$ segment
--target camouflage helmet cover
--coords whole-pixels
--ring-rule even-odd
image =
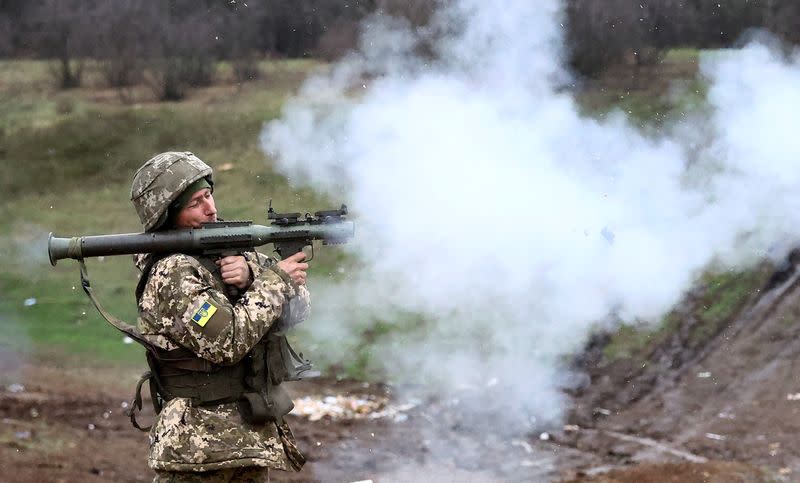
[[[131,200],[143,225],[146,232],[154,231],[166,221],[170,204],[191,184],[205,177],[213,188],[213,176],[211,168],[191,152],[163,152],[150,159],[135,173],[131,189]]]

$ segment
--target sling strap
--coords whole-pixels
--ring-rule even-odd
[[[80,268],[81,284],[84,291],[103,318],[113,326],[140,344],[149,349],[153,345],[141,333],[138,328],[131,325],[114,316],[105,309],[96,297],[90,283],[88,276],[88,272],[83,258],[78,259]]]

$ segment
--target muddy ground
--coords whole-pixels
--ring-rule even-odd
[[[371,479],[376,482],[432,481],[763,481],[763,475],[755,468],[746,464],[715,462],[692,462],[658,451],[655,459],[669,464],[631,466],[639,446],[594,431],[579,430],[583,435],[572,440],[553,434],[551,441],[542,441],[538,434],[509,441],[487,432],[471,430],[469,425],[458,421],[458,411],[430,399],[403,413],[403,418],[309,421],[301,417],[290,417],[292,425],[309,462],[300,474],[272,473],[273,481],[312,482],[341,482]],[[130,393],[120,387],[124,381],[134,382],[135,373],[91,370],[98,383],[89,383],[89,371],[30,364],[14,372],[25,387],[10,384],[0,394],[0,481],[27,482],[118,481],[122,482],[149,481],[154,474],[145,466],[147,435],[133,429],[124,413]],[[391,395],[389,388],[346,381],[321,380],[295,387],[295,396],[349,394],[363,397]],[[432,431],[436,433],[436,448],[431,442]],[[713,450],[704,453],[724,459]],[[147,411],[142,418],[146,421],[152,416]],[[442,440],[450,451],[442,451]]]
[[[309,462],[300,474],[273,472],[271,480],[297,482],[374,480],[379,481],[411,481],[424,475],[427,480],[449,481],[548,480],[559,471],[558,456],[580,452],[570,448],[563,449],[534,439],[506,441],[472,432],[467,424],[458,427],[457,416],[448,419],[443,403],[430,400],[416,402],[413,408],[381,418],[332,420],[329,416],[313,422],[304,417],[290,416],[290,423]],[[17,383],[7,384],[0,394],[0,481],[150,481],[153,475],[145,464],[147,436],[133,429],[124,413],[130,391],[123,388],[123,381],[134,382],[136,374],[106,370],[74,370],[37,364],[28,364],[15,370]],[[355,395],[363,398],[394,397],[388,387],[357,382],[320,379],[295,384],[293,396]],[[433,426],[442,432],[452,451],[443,452],[431,444]],[[146,411],[141,418],[146,423],[152,416],[152,411]],[[96,384],[89,383],[89,376],[98,379]]]
[[[301,473],[273,473],[272,480],[299,482],[345,482],[371,479],[376,482],[433,481],[704,482],[800,481],[800,275],[793,273],[768,290],[753,292],[742,308],[700,344],[686,338],[692,333],[691,296],[682,327],[658,345],[643,363],[600,365],[596,344],[590,344],[577,365],[588,374],[586,385],[571,391],[572,406],[564,425],[510,438],[493,420],[476,420],[458,406],[459,397],[443,400],[433,396],[408,399],[409,390],[381,385],[321,378],[292,385],[294,397],[356,396],[364,400],[387,400],[395,410],[380,418],[336,419],[327,416],[315,421],[297,415],[289,418],[308,463]],[[146,466],[147,435],[133,429],[124,413],[140,370],[66,367],[44,361],[26,361],[10,353],[0,353],[0,481],[26,482],[57,481],[151,481],[153,474]],[[146,421],[153,417],[150,408],[141,417]]]

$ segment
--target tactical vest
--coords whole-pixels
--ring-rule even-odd
[[[149,371],[144,373],[137,384],[134,399],[128,411],[133,426],[143,431],[149,431],[150,427],[141,428],[134,415],[142,409],[141,386],[148,381],[155,413],[159,414],[165,402],[177,397],[188,398],[196,406],[211,406],[236,402],[244,420],[254,425],[274,420],[280,427],[283,423],[283,417],[293,409],[293,402],[280,383],[318,376],[319,372],[312,370],[312,364],[291,348],[284,333],[276,328],[270,329],[260,342],[238,363],[227,366],[218,365],[201,358],[186,348],[168,350],[160,349],[139,332],[138,328],[125,322],[106,311],[93,292],[84,261],[79,259],[82,287],[100,314],[112,325],[146,348]],[[151,256],[143,270],[136,291],[137,306],[154,264],[169,255]],[[218,280],[222,283],[221,274],[213,259],[206,257],[194,257]],[[234,289],[225,294],[231,303],[235,303],[239,293]]]
[[[135,411],[141,409],[141,387],[144,382],[149,382],[151,396],[156,414],[160,413],[164,403],[176,397],[187,398],[196,406],[211,406],[236,402],[242,418],[252,424],[261,424],[273,420],[279,425],[283,425],[283,417],[293,409],[294,404],[281,382],[296,380],[317,375],[311,368],[311,364],[291,348],[285,335],[276,329],[270,329],[242,360],[235,364],[226,366],[214,364],[197,356],[188,349],[179,348],[168,351],[148,344],[147,360],[150,370],[145,372],[137,385],[135,398],[130,413],[132,424],[145,432],[148,428],[140,428],[135,418]],[[151,256],[143,270],[136,291],[137,305],[140,299],[153,267],[162,257]],[[222,284],[221,272],[211,257],[193,257]],[[240,295],[234,287],[225,294],[231,303],[235,303]]]

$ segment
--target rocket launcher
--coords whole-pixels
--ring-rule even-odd
[[[313,214],[289,213],[276,213],[270,204],[268,211],[268,219],[273,221],[268,226],[254,224],[250,221],[221,221],[202,224],[201,228],[171,230],[146,233],[115,234],[61,238],[50,233],[48,241],[48,252],[50,263],[55,266],[58,260],[69,258],[80,260],[91,257],[145,253],[181,253],[203,255],[223,255],[251,250],[256,247],[272,243],[277,253],[284,259],[310,246],[312,253],[309,259],[313,258],[313,240],[321,240],[323,245],[342,244],[354,237],[354,222],[345,219],[347,208],[344,204],[337,210],[318,211]]]

